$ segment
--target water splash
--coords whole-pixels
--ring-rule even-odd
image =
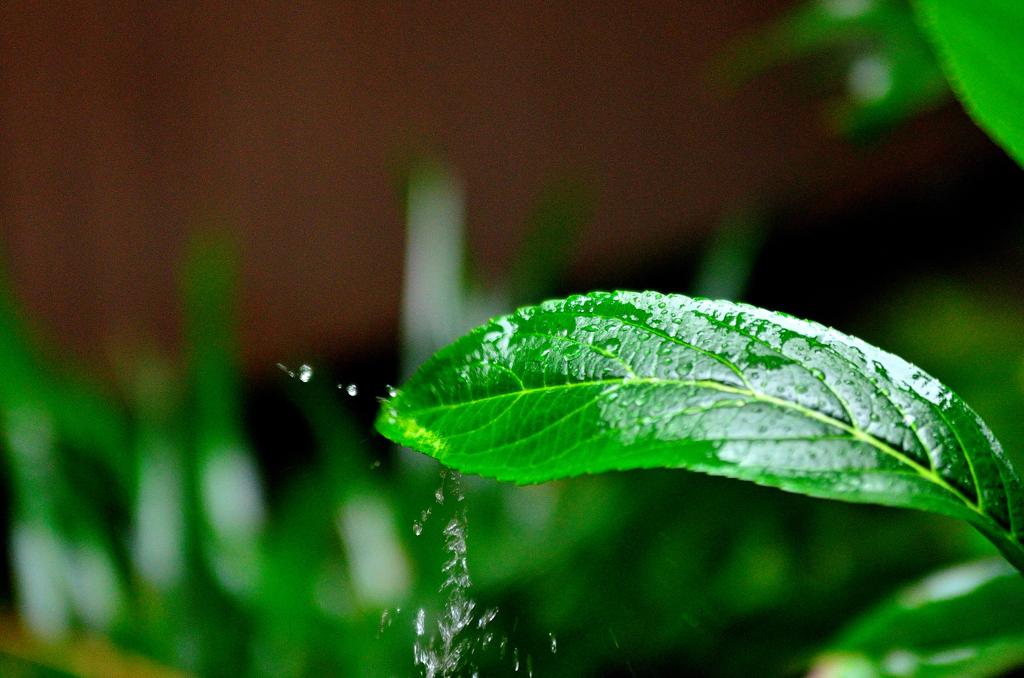
[[[415,630],[417,636],[423,636],[425,632],[425,610],[422,608],[418,610],[417,615],[415,621]]]
[[[473,640],[462,632],[474,623],[473,613],[476,603],[466,594],[471,585],[466,556],[466,536],[467,532],[466,509],[458,509],[442,531],[445,537],[445,549],[449,556],[442,568],[442,573],[448,575],[440,588],[441,593],[447,593],[447,598],[440,618],[437,622],[438,634],[426,639],[425,611],[421,609],[417,614],[416,623],[417,638],[414,647],[414,661],[425,668],[425,678],[448,678],[456,673],[465,659],[473,651]],[[460,495],[458,474],[452,472],[448,483],[451,490]],[[442,471],[442,483],[435,496],[439,504],[443,502],[446,473]],[[422,523],[414,523],[414,531],[422,528]],[[494,614],[488,613],[490,622],[498,610],[494,610]],[[424,521],[429,513],[428,509],[423,516]]]

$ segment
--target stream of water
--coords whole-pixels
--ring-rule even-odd
[[[529,653],[521,657],[519,647],[510,647],[508,635],[498,634],[488,627],[500,612],[496,607],[478,611],[476,602],[469,594],[472,583],[467,562],[467,514],[461,476],[456,472],[446,469],[441,471],[441,483],[434,496],[437,507],[425,509],[413,526],[414,535],[420,536],[428,519],[434,512],[441,514],[452,508],[451,517],[443,528],[445,559],[441,571],[444,578],[439,591],[445,599],[434,621],[427,607],[419,607],[414,616],[415,641],[413,649],[414,665],[422,668],[423,678],[480,678],[479,664],[485,655],[502,662],[510,661],[513,671],[525,673],[526,678],[533,678],[533,658]],[[382,618],[381,631],[390,626],[392,619],[386,611]],[[557,653],[557,639],[549,633],[551,654]]]
[[[466,541],[467,523],[465,506],[460,504],[464,498],[457,473],[442,471],[442,482],[435,495],[438,504],[443,504],[446,496],[453,497],[459,502],[452,517],[443,530],[447,559],[441,570],[446,577],[440,592],[447,594],[443,610],[437,622],[437,633],[427,634],[425,610],[421,608],[417,613],[415,623],[416,639],[414,647],[414,658],[416,665],[424,666],[425,678],[448,678],[455,675],[473,649],[473,638],[463,633],[474,621],[473,613],[477,603],[468,596],[468,590],[472,584],[466,560]],[[422,524],[431,513],[428,508],[414,526],[417,536],[422,531]],[[496,610],[488,616],[493,619]]]

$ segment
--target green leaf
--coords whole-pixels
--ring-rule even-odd
[[[833,646],[814,662],[811,676],[895,676],[919,678],[981,678],[1000,675],[1012,668],[1024,665],[1024,580],[1006,563],[996,560],[985,560],[949,568],[934,574],[870,610],[847,629]]]
[[[1024,550],[1018,538],[1024,528],[1024,504],[1020,479],[987,426],[965,403],[935,379],[895,356],[824,326],[745,305],[648,293],[600,293],[547,302],[491,321],[434,355],[382,409],[376,426],[387,438],[431,455],[461,471],[525,484],[612,470],[659,467],[683,468],[743,479],[817,497],[922,509],[969,520],[1020,569],[1024,568]]]
[[[1024,39],[1024,4],[1017,0],[916,0],[922,27],[932,37],[958,97],[978,124],[991,136],[1020,164],[1024,165]]]

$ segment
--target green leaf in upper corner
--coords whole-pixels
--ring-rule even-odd
[[[1024,38],[1024,4],[1018,0],[916,0],[922,26],[935,43],[958,96],[977,123],[1001,145],[1020,164],[1024,165]]]
[[[869,611],[851,625],[831,648],[816,659],[809,675],[815,678],[869,678],[894,677],[917,678],[982,678],[1001,675],[1007,670],[1024,665],[1024,581],[1015,570],[1001,560],[986,560],[950,568],[934,574]]]
[[[612,470],[659,467],[681,468],[743,479],[817,497],[922,509],[969,520],[1020,569],[1024,568],[1024,501],[1020,479],[987,426],[963,401],[936,380],[898,357],[830,328],[750,306],[653,293],[599,293],[546,302],[491,321],[434,355],[382,409],[376,426],[388,439],[429,454],[461,471],[525,484]]]

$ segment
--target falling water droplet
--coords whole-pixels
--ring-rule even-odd
[[[514,671],[518,672],[520,668],[519,653],[517,646],[513,651],[514,665]]]
[[[446,475],[446,469],[441,469],[440,473],[441,483],[439,487],[435,492],[435,499],[437,503],[443,505],[444,501],[444,486]]]
[[[554,633],[549,633],[552,654],[555,654],[557,651],[557,640]]]
[[[290,377],[294,377],[295,373],[287,368],[283,363],[277,363],[276,365],[278,369],[279,369],[285,373]]]
[[[379,629],[378,638],[390,624],[389,610],[385,609],[382,614]]]
[[[528,678],[533,678],[532,656],[533,655],[527,654],[526,663]]]
[[[307,364],[302,364],[299,369],[299,378],[303,383],[307,383],[313,375],[313,368]]]
[[[381,463],[379,460],[376,460],[370,464],[370,468],[371,470],[380,467]]]
[[[397,395],[397,391],[394,387],[390,385],[386,385],[386,393],[387,391],[389,397],[394,397]]]
[[[356,384],[353,383],[348,385],[345,389],[346,393],[350,396],[358,396],[358,388]]]
[[[413,527],[413,531],[416,536],[417,536],[421,535],[423,527],[422,526],[419,522],[414,522]]]
[[[483,613],[478,621],[478,628],[483,629],[495,618],[498,613],[498,608],[493,608],[488,610]]]
[[[507,648],[508,638],[507,637],[503,637],[500,644],[499,653],[499,659],[503,659],[506,653]]]

